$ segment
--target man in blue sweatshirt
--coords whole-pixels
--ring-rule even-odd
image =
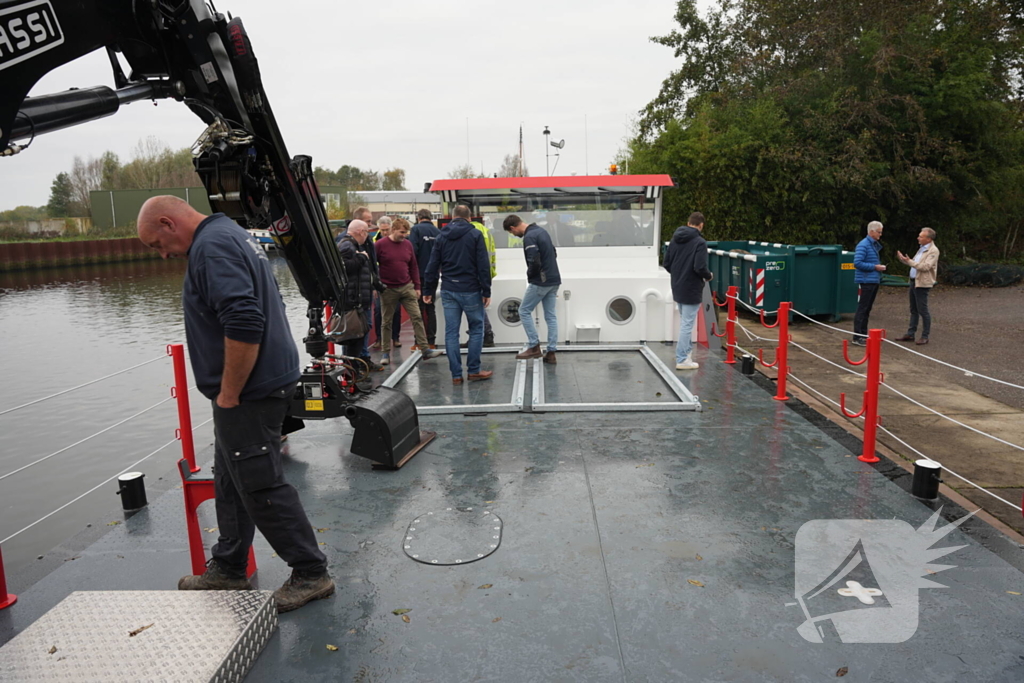
[[[519,314],[527,339],[528,348],[516,356],[517,359],[543,358],[545,363],[556,364],[558,325],[556,307],[557,293],[561,283],[556,250],[548,233],[536,224],[527,225],[519,216],[514,214],[506,217],[503,223],[504,230],[523,240],[523,249],[527,267],[528,285],[519,308]],[[543,304],[548,336],[545,354],[541,352],[539,337],[532,314],[538,304]]]
[[[880,252],[882,248],[880,241],[883,231],[882,222],[872,221],[867,225],[867,236],[857,245],[854,256],[855,280],[859,287],[860,294],[854,320],[854,330],[853,343],[865,347],[869,318],[881,281],[882,274],[887,266],[880,264]]]
[[[182,295],[185,329],[196,386],[212,403],[215,432],[215,502],[220,535],[204,575],[183,577],[178,583],[179,590],[253,590],[246,576],[247,558],[256,528],[260,531],[281,558],[293,569],[290,579],[273,594],[280,613],[333,594],[336,589],[296,491],[283,477],[281,458],[281,430],[291,396],[300,377],[298,353],[286,317],[284,304],[265,253],[245,229],[221,213],[205,216],[177,197],[159,196],[146,200],[137,220],[139,239],[166,258],[188,258]]]
[[[484,308],[489,305],[491,293],[490,265],[483,235],[470,222],[471,212],[468,206],[459,203],[452,212],[453,220],[443,228],[437,238],[424,274],[422,301],[427,304],[432,303],[440,278],[441,288],[441,300],[445,316],[445,346],[454,385],[463,384],[463,371],[459,343],[459,330],[464,313],[470,330],[467,359],[468,381],[488,380],[494,371],[480,369],[483,343],[483,322]]]

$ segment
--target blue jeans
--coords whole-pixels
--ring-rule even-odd
[[[527,335],[527,341],[530,348],[539,345],[539,336],[532,315],[538,304],[543,304],[544,314],[548,332],[547,351],[557,351],[558,323],[556,312],[556,300],[558,285],[548,286],[540,286],[529,283],[518,311],[524,329]]]
[[[701,306],[700,304],[684,304],[676,302],[680,315],[680,323],[679,334],[676,349],[676,360],[677,364],[685,362],[692,352],[692,343],[691,338],[694,325]]]
[[[459,342],[459,331],[463,313],[467,318],[469,335],[467,365],[468,374],[476,374],[480,372],[483,341],[483,325],[484,309],[480,292],[456,292],[441,290],[441,300],[445,316],[445,346],[450,369],[453,378],[462,378],[462,366]]]

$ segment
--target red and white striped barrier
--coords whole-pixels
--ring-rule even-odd
[[[758,269],[750,268],[748,272],[748,296],[750,303],[758,307],[763,306],[764,296],[765,269]]]

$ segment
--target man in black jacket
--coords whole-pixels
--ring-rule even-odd
[[[257,528],[292,569],[291,578],[273,594],[279,611],[285,612],[334,593],[336,589],[296,490],[283,477],[281,459],[281,431],[287,408],[300,376],[299,359],[278,287],[263,249],[243,228],[221,213],[205,216],[177,197],[159,195],[144,202],[137,220],[139,240],[166,258],[188,258],[182,295],[185,328],[196,386],[212,403],[215,438],[215,503],[220,534],[203,575],[182,577],[177,587],[181,590],[253,590],[245,574],[249,550]]]
[[[704,227],[704,215],[697,211],[690,215],[687,225],[677,229],[668,247],[663,264],[670,274],[674,300],[677,304],[680,315],[680,326],[676,352],[676,370],[691,370],[700,367],[692,359],[692,330],[701,306],[704,283],[713,279],[713,274],[707,269],[707,250],[706,243],[701,234]]]
[[[543,358],[545,363],[556,364],[558,325],[556,309],[557,292],[561,284],[560,274],[557,263],[557,253],[547,232],[535,224],[528,225],[518,216],[513,214],[506,217],[503,223],[504,230],[522,239],[527,268],[528,285],[519,308],[519,314],[527,339],[528,348],[516,356],[517,359]],[[541,352],[539,337],[532,315],[537,304],[543,304],[548,336],[545,354]]]
[[[417,213],[417,223],[413,226],[409,236],[409,240],[413,247],[420,273],[420,279],[421,283],[425,281],[425,273],[436,240],[441,231],[433,224],[433,215],[430,209],[420,209]],[[427,304],[421,296],[420,303],[420,311],[423,319],[430,348],[436,348],[436,340],[437,324],[434,300]]]
[[[376,272],[376,261],[372,242],[368,238],[368,226],[364,220],[352,220],[338,243],[338,247],[348,278],[346,293],[348,301],[364,310],[368,323],[372,304],[374,290],[380,289]],[[384,368],[372,360],[367,344],[369,333],[369,324],[366,335],[361,338],[344,342],[343,349],[344,355],[363,359],[374,372]]]

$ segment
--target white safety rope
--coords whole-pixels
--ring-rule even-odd
[[[174,439],[163,445],[137,461],[67,503],[0,541],[0,545],[9,541],[24,532],[57,513],[63,510],[121,475],[137,466],[146,460],[174,443],[178,439]],[[192,429],[194,431],[212,421],[212,417]]]
[[[136,365],[68,389],[7,409],[0,411],[0,416],[56,397],[99,382],[163,359],[168,358],[167,354]]]

